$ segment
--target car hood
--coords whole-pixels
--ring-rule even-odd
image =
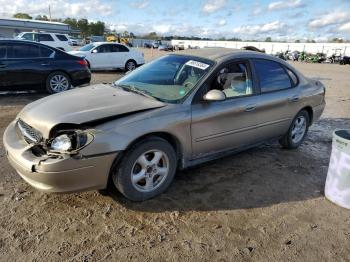
[[[38,100],[28,105],[19,113],[18,117],[25,122],[42,133],[44,137],[48,138],[51,129],[58,124],[81,124],[106,118],[115,117],[119,115],[134,113],[150,109],[159,108],[165,106],[166,104],[141,95],[125,91],[106,84],[101,84],[93,86],[75,89],[58,94],[52,95]]]

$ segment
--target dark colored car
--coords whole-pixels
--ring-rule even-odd
[[[343,56],[343,57],[340,61],[340,65],[343,65],[350,64],[350,57],[348,56]]]
[[[73,86],[77,86],[89,83],[91,79],[91,73],[88,67],[87,61],[83,58],[77,57],[60,50],[38,43],[19,40],[0,40],[0,90],[19,90],[38,89],[45,90],[50,93],[56,93],[68,90]]]

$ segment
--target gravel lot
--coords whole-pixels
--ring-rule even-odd
[[[282,150],[278,143],[272,142],[251,150],[178,173],[169,190],[158,198],[142,203],[131,203],[117,193],[112,196],[103,196],[94,191],[74,194],[47,194],[39,192],[25,183],[8,164],[2,143],[2,134],[7,125],[26,104],[45,95],[31,94],[0,95],[0,211],[0,261],[96,261],[100,260],[123,261],[131,260],[152,261],[338,261],[350,261],[350,211],[340,208],[326,200],[323,193],[331,147],[332,131],[337,128],[350,128],[350,66],[294,63],[296,67],[306,75],[319,78],[327,87],[327,106],[322,119],[313,125],[305,142],[297,151]],[[93,74],[93,83],[110,82],[122,76],[123,72],[100,72]],[[151,50],[145,50],[147,60],[152,59]],[[164,54],[154,50],[153,57]]]

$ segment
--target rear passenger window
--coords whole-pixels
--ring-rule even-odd
[[[4,59],[6,56],[6,45],[0,45],[0,59]]]
[[[122,45],[117,45],[118,49],[118,52],[129,52],[129,49],[126,47]]]
[[[298,79],[295,73],[289,69],[287,67],[286,70],[293,83],[293,84],[295,87],[298,83]]]
[[[56,37],[61,41],[68,41],[67,37],[64,35],[62,35],[56,34]]]
[[[40,47],[41,58],[42,57],[47,58],[51,58],[53,56],[54,52],[54,51],[48,48],[44,47]]]
[[[47,34],[39,34],[39,39],[40,43],[42,41],[54,41],[51,35]]]
[[[35,45],[25,44],[14,44],[8,47],[8,51],[7,58],[38,58],[40,55],[40,51],[39,47]]]
[[[286,72],[279,63],[273,61],[263,60],[254,60],[255,69],[259,80],[261,91],[263,93],[280,90],[287,89],[292,87],[290,78]]]

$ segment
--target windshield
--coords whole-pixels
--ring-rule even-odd
[[[89,51],[96,46],[93,45],[95,44],[88,44],[84,46],[79,49],[79,51]]]
[[[124,89],[128,89],[132,91],[136,89],[145,93],[159,100],[171,103],[178,103],[194,88],[201,78],[207,74],[213,64],[211,60],[204,59],[179,55],[168,55],[155,60],[147,64],[146,64],[117,81],[115,85],[122,87]]]

